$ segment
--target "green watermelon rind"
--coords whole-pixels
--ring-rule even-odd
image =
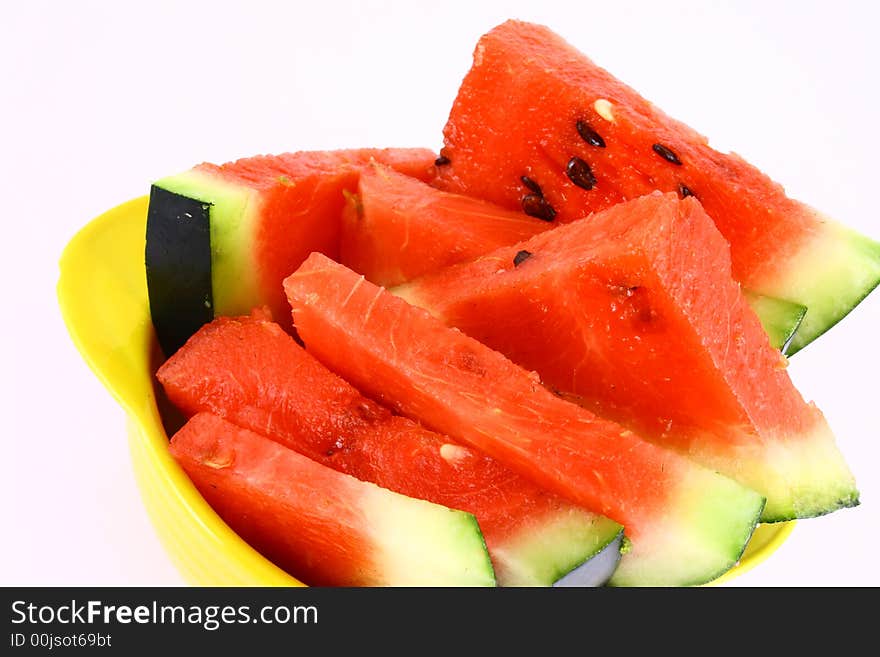
[[[804,435],[790,436],[751,449],[748,440],[733,447],[723,460],[712,454],[689,454],[694,459],[718,470],[726,472],[745,485],[761,492],[768,498],[760,520],[765,523],[771,523],[822,516],[846,508],[860,505],[860,494],[854,477],[842,454],[837,447],[833,433],[824,418],[820,417]]]
[[[497,586],[494,570],[479,524],[473,514],[395,492],[366,481],[354,480],[363,486],[367,519],[375,549],[374,556],[389,582],[401,582],[408,586]],[[423,570],[424,563],[432,563],[444,568],[433,572]],[[435,555],[434,559],[425,559],[430,555]]]
[[[766,500],[763,496],[722,475],[705,468],[698,467],[689,471],[681,483],[679,498],[669,502],[662,529],[650,536],[633,539],[629,551],[623,554],[620,563],[607,585],[616,587],[627,586],[698,586],[717,579],[738,563],[760,520]],[[645,554],[644,546],[649,547],[654,554]],[[662,561],[653,561],[658,556]]]
[[[236,528],[253,527],[256,538],[278,526],[301,532],[299,539],[313,551],[326,547],[321,532],[328,531],[335,540],[353,540],[365,549],[346,555],[356,564],[351,585],[418,586],[496,586],[496,578],[480,526],[470,513],[395,492],[323,465],[260,434],[239,427],[211,413],[198,413],[172,437],[169,450],[212,505],[223,499],[218,512]],[[291,550],[282,535],[272,534],[279,557]],[[335,568],[351,566],[337,562]],[[219,479],[205,478],[205,472]],[[308,577],[307,570],[297,575]],[[319,560],[328,556],[320,553]]]
[[[215,317],[247,314],[256,305],[260,305],[261,299],[258,276],[259,272],[258,263],[254,261],[254,233],[258,216],[259,198],[255,191],[219,178],[209,173],[197,169],[194,169],[163,178],[153,183],[156,187],[209,205],[212,288]]]
[[[546,516],[508,537],[504,546],[493,546],[491,552],[499,585],[511,587],[536,586],[549,586],[583,566],[610,546],[620,535],[623,530],[621,525],[603,516],[586,511],[574,506],[567,506],[551,516]]]
[[[786,274],[761,291],[805,305],[807,312],[790,345],[788,354],[793,355],[825,333],[842,320],[880,284],[880,243],[851,228],[829,219],[825,219],[818,234],[803,248],[787,267]]]
[[[757,294],[743,288],[744,295],[751,308],[755,311],[773,346],[784,354],[788,354],[792,342],[808,310],[806,306],[784,299]]]

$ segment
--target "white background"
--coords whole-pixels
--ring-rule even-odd
[[[1,2],[0,11],[0,178],[4,232],[0,260],[3,295],[2,441],[0,585],[183,585],[155,536],[133,482],[122,412],[76,353],[62,323],[55,295],[58,256],[74,233],[100,212],[147,191],[151,180],[206,160],[220,162],[258,153],[363,146],[440,146],[442,127],[479,35],[511,16],[544,23],[672,115],[707,135],[716,149],[734,149],[786,186],[790,194],[879,239],[877,207],[880,99],[878,81],[880,12],[870,2],[713,2],[647,1],[517,2],[250,2],[237,3]],[[880,470],[877,331],[880,324],[880,292],[876,292],[834,330],[793,358],[790,371],[801,391],[824,410],[861,485],[862,506],[798,524],[789,540],[768,560],[730,585],[880,585]]]

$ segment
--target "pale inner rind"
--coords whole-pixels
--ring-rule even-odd
[[[261,202],[256,192],[232,182],[218,179],[209,173],[194,169],[159,181],[155,185],[167,190],[210,205],[210,234],[212,258],[212,280],[214,312],[215,316],[248,314],[254,306],[263,302],[259,293],[258,267],[255,258],[254,242]]]

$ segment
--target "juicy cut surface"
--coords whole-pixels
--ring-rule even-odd
[[[696,199],[656,193],[621,204],[514,245],[395,288],[397,294],[541,375],[546,384],[662,445],[669,446],[766,494],[769,513],[814,515],[856,502],[853,481],[820,410],[804,400],[786,371],[786,359],[775,349],[731,274],[728,246]],[[518,265],[514,261],[523,249],[532,255]]]
[[[449,328],[427,314],[320,254],[314,254],[284,282],[297,330],[312,354],[370,395],[397,410],[486,453],[548,489],[623,524],[636,547],[622,558],[620,574],[638,571],[646,577],[691,582],[716,576],[735,561],[750,535],[764,502],[763,497],[666,449],[659,448],[625,428],[555,396],[543,387],[538,377],[461,332]],[[682,540],[701,553],[685,575],[670,543]],[[699,500],[691,494],[693,485],[703,489]]]

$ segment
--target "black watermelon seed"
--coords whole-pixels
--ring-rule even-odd
[[[442,166],[450,164],[450,159],[444,155],[440,155],[440,156],[436,158],[434,164],[437,166]]]
[[[521,180],[524,185],[535,194],[539,196],[543,196],[542,190],[539,184],[531,178],[525,175],[521,176]]]
[[[685,198],[689,196],[695,196],[692,190],[683,184],[679,183],[678,188],[679,193],[681,198]]]
[[[586,122],[582,120],[578,120],[576,123],[576,129],[583,140],[589,144],[596,147],[605,148],[606,146],[604,139]]]
[[[576,157],[572,157],[569,161],[566,167],[566,173],[569,179],[577,186],[590,191],[595,185],[597,181],[589,165],[583,159]]]
[[[546,221],[553,221],[556,215],[556,211],[544,197],[536,194],[530,194],[523,197],[521,202],[523,210],[527,215]]]
[[[513,260],[514,267],[517,267],[523,262],[533,255],[532,253],[526,250],[518,251]]]
[[[661,144],[657,143],[652,145],[652,150],[667,161],[681,167],[682,163],[676,154],[669,148]]]

